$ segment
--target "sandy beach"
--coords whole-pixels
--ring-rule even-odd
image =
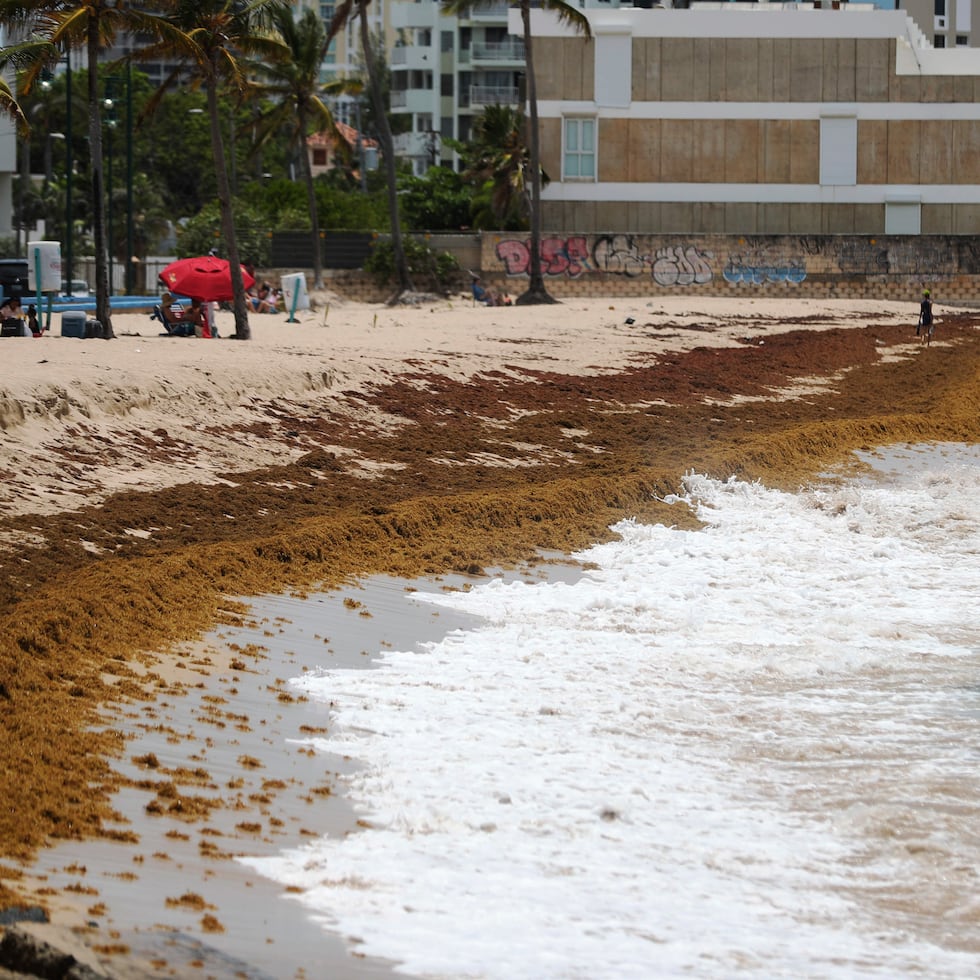
[[[52,920],[47,935],[83,944],[78,953],[105,976],[180,976],[190,963],[205,963],[207,976],[241,975],[242,963],[258,963],[253,976],[312,976],[343,962],[346,976],[391,976],[391,965],[352,959],[340,939],[322,939],[319,926],[271,921],[282,894],[228,859],[239,853],[283,847],[310,833],[356,833],[356,818],[337,791],[338,773],[297,752],[277,756],[273,736],[330,724],[283,687],[286,671],[301,669],[278,639],[284,623],[303,620],[303,596],[330,606],[324,658],[444,632],[453,622],[406,610],[406,595],[423,576],[450,589],[495,568],[527,576],[549,574],[547,561],[609,536],[608,527],[623,516],[679,521],[661,502],[688,470],[793,488],[836,466],[853,465],[852,451],[905,442],[978,440],[979,314],[937,304],[938,330],[929,348],[915,336],[916,303],[719,298],[573,300],[545,307],[479,308],[463,297],[388,308],[322,295],[291,324],[284,315],[252,315],[252,342],[166,337],[146,314],[114,315],[114,341],[47,337],[5,340],[0,397],[0,561],[2,565],[0,833],[0,907],[44,907]],[[282,595],[278,619],[257,620],[246,599]],[[288,928],[295,933],[289,956],[260,948]],[[221,313],[222,338],[233,332],[231,314]],[[133,896],[150,893],[158,904],[141,908]],[[258,927],[245,911],[266,909]],[[160,764],[178,746],[182,762]]]

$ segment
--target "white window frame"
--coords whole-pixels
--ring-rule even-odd
[[[828,115],[820,116],[819,155],[819,181],[821,186],[857,186],[857,118],[855,114]]]
[[[910,196],[894,195],[885,198],[885,235],[921,235],[921,199],[917,196]]]
[[[593,116],[565,116],[562,121],[562,177],[563,181],[596,182],[598,170],[597,151],[597,118]],[[591,161],[591,173],[583,173],[581,164],[585,161]],[[569,167],[570,161],[575,161],[576,166]],[[587,144],[583,149],[583,143]]]

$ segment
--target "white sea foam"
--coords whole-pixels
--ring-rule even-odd
[[[371,829],[247,863],[302,890],[299,901],[330,928],[357,939],[363,952],[398,960],[406,973],[450,977],[971,977],[980,975],[980,777],[980,631],[974,618],[980,589],[980,458],[971,450],[890,480],[789,494],[750,484],[688,476],[685,491],[707,526],[698,532],[623,522],[619,539],[578,556],[598,566],[574,584],[489,583],[466,593],[427,595],[423,600],[486,617],[486,625],[416,650],[385,652],[378,669],[324,672],[292,683],[334,706],[333,736],[310,744],[361,761],[348,790]]]

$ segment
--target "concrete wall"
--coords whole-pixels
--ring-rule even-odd
[[[819,297],[915,298],[924,285],[931,287],[938,302],[972,302],[980,300],[980,240],[957,236],[770,236],[597,234],[551,235],[541,242],[546,287],[556,296],[595,295],[646,296],[688,294],[707,296],[741,295]],[[485,234],[483,242],[483,279],[515,296],[526,284],[529,254],[527,235]]]
[[[730,4],[686,10],[589,12],[595,36],[587,40],[537,10],[535,48],[543,167],[552,180],[543,193],[543,226],[568,235],[586,232],[801,235],[909,233],[971,235],[980,229],[980,52],[969,49],[938,51],[929,47],[903,12],[862,9],[816,10],[797,5]],[[595,180],[563,173],[563,124],[566,119],[595,121]]]

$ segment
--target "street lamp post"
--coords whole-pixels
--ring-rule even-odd
[[[65,256],[64,277],[67,281],[67,295],[72,296],[73,262],[73,205],[72,196],[74,163],[72,151],[72,79],[70,49],[66,48],[65,55],[66,69],[65,73],[66,85],[66,130],[64,135],[66,150],[66,203]],[[50,78],[42,77],[41,88],[49,88],[51,84]]]
[[[108,285],[110,297],[113,293],[113,273],[114,259],[113,244],[114,240],[113,231],[114,220],[113,197],[113,136],[117,123],[115,111],[114,93],[115,79],[111,76],[105,79],[104,117],[107,131],[107,174],[108,222],[107,226],[108,252]]]

